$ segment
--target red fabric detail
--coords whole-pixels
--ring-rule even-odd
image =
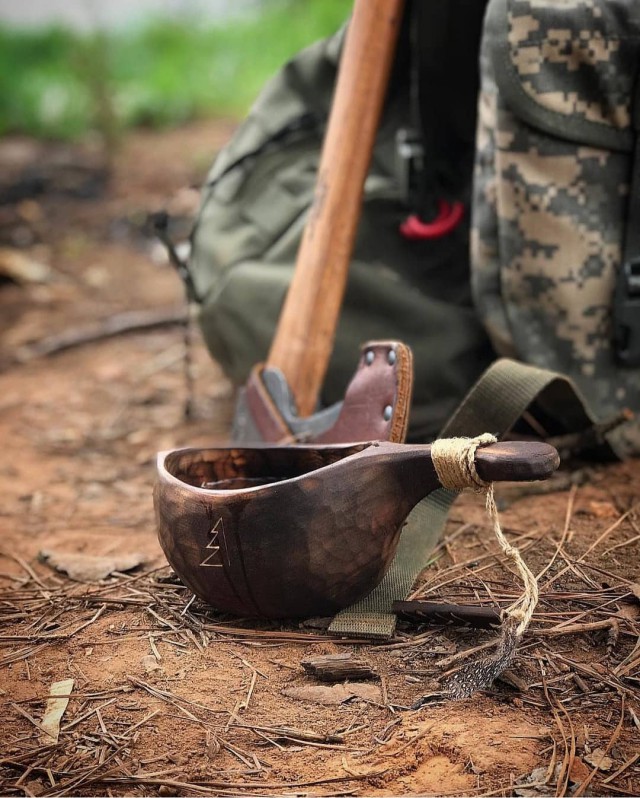
[[[410,215],[400,226],[400,232],[406,238],[412,240],[430,240],[439,238],[449,234],[458,226],[464,216],[464,205],[460,202],[450,203],[444,200],[438,200],[438,214],[433,221],[425,223],[415,214]]]

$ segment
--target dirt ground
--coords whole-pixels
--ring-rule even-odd
[[[172,577],[156,538],[151,500],[156,450],[225,440],[233,408],[233,391],[198,339],[195,419],[184,421],[183,332],[175,325],[100,341],[18,365],[12,361],[25,344],[123,312],[181,307],[180,282],[143,231],[146,213],[168,206],[175,211],[193,205],[188,186],[200,183],[213,154],[231,132],[231,123],[204,122],[166,133],[140,132],[128,138],[105,187],[89,168],[62,191],[55,178],[6,196],[0,208],[0,264],[15,263],[16,252],[50,270],[0,284],[0,697],[1,706],[0,793],[8,795],[197,795],[201,794],[370,795],[638,795],[640,791],[640,578],[640,464],[636,462],[562,472],[541,494],[510,487],[500,492],[503,525],[540,577],[541,602],[515,662],[493,688],[458,702],[437,700],[416,711],[410,705],[434,688],[441,673],[465,661],[459,654],[494,638],[494,631],[401,623],[394,639],[373,645],[328,637],[324,622],[269,624],[222,616],[198,602]],[[452,510],[443,541],[415,590],[416,596],[486,606],[507,606],[519,592],[517,578],[500,562],[479,497],[462,496]],[[305,657],[351,651],[377,671],[376,679],[339,689],[309,690],[322,685],[300,667]],[[18,183],[26,162],[46,170],[59,154],[56,148],[19,140],[0,142],[0,164],[13,165]],[[74,553],[112,558],[111,575],[78,581],[51,567]],[[52,683],[73,679],[73,688],[56,737],[41,728]],[[130,554],[142,564],[131,570]]]

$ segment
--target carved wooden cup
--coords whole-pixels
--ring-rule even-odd
[[[245,448],[181,449],[158,455],[158,475],[154,498],[160,543],[171,565],[192,592],[217,609],[244,616],[278,618],[330,615],[365,596],[381,581],[394,556],[403,522],[415,504],[439,486],[428,445],[407,445],[384,442],[331,446],[272,446]],[[545,443],[496,443],[476,451],[477,473],[486,481],[523,481],[548,478],[560,463],[555,449]]]

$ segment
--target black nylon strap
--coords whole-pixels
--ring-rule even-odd
[[[620,365],[633,368],[640,366],[640,69],[638,69],[632,107],[632,124],[634,132],[634,144],[627,211],[623,256],[616,280],[613,304],[613,319],[615,351]]]
[[[624,261],[628,261],[634,258],[640,257],[640,67],[639,67],[635,85],[632,112],[632,121],[635,137],[629,199],[627,213],[624,249]]]
[[[451,200],[458,199],[470,182],[473,165],[479,80],[479,52],[484,12],[487,0],[431,0],[427,2],[417,0],[413,5],[413,28],[412,57],[418,85],[412,93],[417,106],[412,115],[417,118],[424,147],[424,163],[420,206],[416,209],[424,221],[430,221],[437,209],[436,201],[440,199]]]

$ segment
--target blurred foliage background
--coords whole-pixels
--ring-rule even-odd
[[[73,139],[97,130],[112,146],[122,131],[134,126],[166,127],[204,116],[243,116],[266,80],[292,55],[315,40],[336,31],[348,16],[352,0],[267,0],[249,14],[217,23],[189,18],[179,22],[152,18],[132,29],[95,31],[89,34],[59,27],[23,30],[0,26],[0,134],[21,133],[50,138]]]

